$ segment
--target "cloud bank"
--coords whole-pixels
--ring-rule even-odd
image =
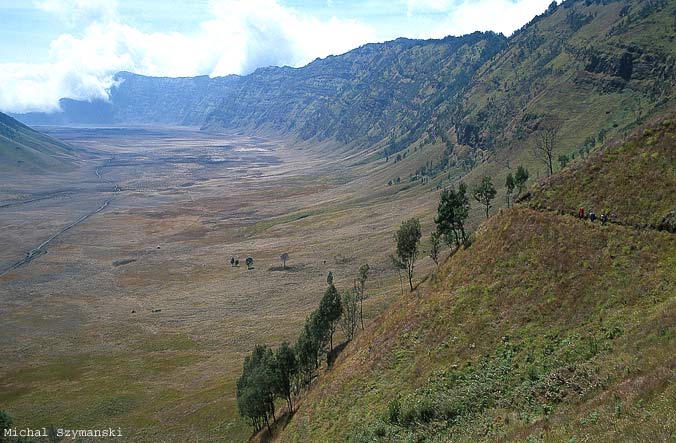
[[[215,0],[210,3],[211,19],[200,24],[198,31],[191,35],[175,33],[147,33],[121,22],[116,10],[116,2],[108,0],[43,0],[36,3],[36,7],[64,19],[69,26],[88,23],[79,35],[63,34],[50,43],[49,60],[42,64],[24,63],[0,63],[0,110],[8,112],[52,111],[59,110],[59,99],[64,97],[81,100],[107,99],[116,72],[127,71],[154,76],[179,76],[247,74],[259,67],[275,65],[302,66],[316,58],[345,52],[377,38],[371,28],[356,21],[333,18],[323,21],[282,5],[276,0]]]
[[[209,19],[200,23],[198,29],[190,34],[171,32],[145,32],[124,22],[117,9],[117,0],[34,0],[35,7],[62,20],[72,33],[62,34],[50,43],[48,60],[43,63],[0,63],[0,110],[5,112],[58,111],[60,97],[80,100],[107,99],[117,71],[128,71],[151,76],[179,76],[248,74],[260,66],[302,66],[316,58],[346,52],[365,43],[381,40],[373,27],[360,20],[333,17],[322,19],[283,5],[279,0],[212,0],[209,5]],[[480,30],[492,30],[509,34],[546,8],[550,0],[400,0],[399,7],[410,19],[419,15],[434,14],[433,25],[426,25],[412,35],[405,29],[391,30],[399,36],[428,38],[462,34]]]

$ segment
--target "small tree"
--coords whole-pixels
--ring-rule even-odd
[[[280,258],[283,263],[283,269],[286,270],[286,263],[289,259],[289,254],[285,252],[286,253],[281,254]]]
[[[438,260],[440,251],[441,243],[441,235],[437,232],[432,232],[430,236],[431,245],[430,252],[430,256],[437,266],[439,264]]]
[[[397,245],[397,256],[400,262],[404,264],[409,282],[410,290],[413,291],[413,287],[412,282],[414,274],[414,266],[418,253],[419,245],[421,237],[421,227],[418,218],[412,218],[402,223],[396,235]]]
[[[234,264],[235,267],[239,267],[239,259],[235,259]]]
[[[479,186],[474,189],[473,195],[475,200],[482,204],[485,208],[486,217],[488,220],[492,200],[496,197],[497,192],[489,176],[485,176],[482,180]]]
[[[304,377],[304,382],[306,385],[310,383],[314,371],[318,366],[319,344],[315,339],[312,331],[311,318],[307,317],[304,328],[299,336],[295,346],[295,350],[298,360],[299,370]]]
[[[251,355],[245,358],[242,374],[237,383],[237,404],[241,416],[250,418],[255,431],[261,430],[264,423],[270,430],[269,418],[275,419],[274,412],[274,400],[273,383],[275,379],[275,364],[273,352],[268,347],[257,345]]]
[[[442,191],[435,220],[437,231],[443,238],[446,243],[450,246],[454,243],[459,247],[461,243],[465,243],[467,239],[464,228],[464,223],[469,214],[469,201],[466,194],[467,188],[465,184],[461,183],[456,191],[452,188]]]
[[[553,165],[554,153],[558,138],[558,126],[551,125],[540,130],[538,134],[534,148],[534,156],[546,165],[549,175],[553,175]]]
[[[366,263],[361,265],[358,272],[358,276],[355,282],[355,289],[359,298],[360,308],[359,316],[361,324],[362,330],[364,329],[363,316],[363,302],[365,299],[365,294],[366,282],[368,278],[368,274],[370,269],[369,265]]]
[[[275,373],[274,392],[279,396],[286,399],[288,407],[290,413],[293,412],[292,393],[291,385],[294,377],[298,372],[298,363],[294,349],[289,346],[288,342],[284,341],[277,350],[275,354]]]
[[[343,311],[340,320],[340,326],[349,342],[354,338],[359,320],[357,301],[359,297],[356,288],[352,290],[344,290],[341,297],[341,302]]]
[[[247,257],[245,262],[247,266],[248,270],[253,269],[253,264],[254,262],[252,257]]]
[[[233,257],[231,257],[230,263],[233,268],[235,265],[235,258]]]
[[[514,181],[517,189],[517,198],[524,191],[527,181],[529,177],[529,173],[527,169],[520,165],[518,167],[514,177]]]
[[[558,161],[561,169],[565,168],[568,164],[570,160],[568,156],[564,154],[563,154],[558,157]]]
[[[332,339],[336,329],[339,320],[342,313],[341,298],[335,286],[331,283],[327,289],[320,303],[319,314],[326,327],[326,334],[328,337],[331,352],[333,350]]]
[[[511,205],[512,197],[516,184],[513,176],[510,172],[506,178],[505,187],[507,192],[506,193],[507,207],[509,208]]]

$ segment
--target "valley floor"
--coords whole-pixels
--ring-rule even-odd
[[[68,175],[4,178],[0,198],[0,285],[1,317],[0,408],[9,412],[17,426],[121,427],[130,442],[186,441],[186,430],[201,441],[244,440],[251,431],[236,413],[234,385],[244,356],[257,343],[271,344],[295,339],[306,314],[317,306],[329,270],[334,272],[338,286],[349,287],[360,263],[368,260],[372,268],[371,297],[366,306],[368,316],[380,311],[400,289],[397,274],[388,265],[388,254],[393,252],[392,234],[400,219],[423,208],[434,207],[435,193],[403,197],[394,205],[387,194],[367,193],[357,168],[332,160],[331,152],[314,146],[291,146],[287,141],[230,134],[205,134],[190,128],[48,128],[50,134],[72,144],[94,150],[98,156]],[[290,253],[289,270],[280,270],[282,252]],[[248,271],[243,259],[253,256],[255,269]],[[240,267],[230,267],[230,256],[239,257]]]

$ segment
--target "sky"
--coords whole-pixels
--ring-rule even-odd
[[[182,0],[0,0],[0,112],[59,111],[59,98],[83,100],[107,99],[117,71],[128,71],[145,75],[174,77],[203,75],[220,76],[231,74],[245,75],[265,66],[303,66],[317,58],[340,54],[367,43],[391,40],[398,37],[433,38],[490,30],[508,35],[545,10],[552,0]]]

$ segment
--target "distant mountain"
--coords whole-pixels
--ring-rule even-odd
[[[502,48],[506,40],[503,36],[492,33],[475,33],[464,37],[450,37],[440,40],[417,40],[401,39],[384,43],[367,45],[342,55],[319,59],[302,68],[276,67],[260,69],[247,76],[176,78],[147,77],[124,72],[116,74],[117,86],[112,87],[110,101],[81,102],[70,100],[61,100],[62,112],[51,114],[35,113],[15,116],[28,124],[141,124],[145,123],[203,125],[207,127],[264,129],[293,134],[303,139],[331,137],[346,142],[361,139],[372,141],[394,134],[398,135],[422,127],[439,101],[452,96],[462,89],[481,66]]]
[[[301,139],[322,139],[333,138],[345,143],[360,140],[370,144],[389,137],[407,136],[407,140],[412,141],[419,135],[439,102],[451,98],[464,88],[478,69],[504,46],[506,39],[501,35],[479,32],[461,37],[448,37],[441,40],[417,40],[401,39],[381,44],[370,44],[344,54],[316,61],[301,69],[275,68],[262,69],[240,80],[237,93],[226,96],[206,120],[206,126],[232,127],[265,128],[298,135]]]
[[[72,168],[79,157],[74,148],[64,143],[32,129],[5,114],[0,113],[0,172],[5,173],[30,173],[52,171],[63,171]]]
[[[333,139],[362,148],[377,148],[380,154],[369,158],[375,160],[402,151],[408,155],[428,147],[423,155],[409,155],[405,161],[411,175],[435,176],[457,165],[463,173],[494,156],[523,160],[541,128],[554,125],[560,130],[556,156],[567,155],[602,144],[606,138],[624,135],[649,115],[673,102],[676,79],[676,0],[568,0],[551,7],[508,38],[490,32],[434,40],[398,39],[390,42],[366,45],[345,54],[319,59],[302,68],[276,67],[262,68],[247,76],[176,78],[147,77],[119,72],[109,102],[81,102],[62,100],[63,113],[22,115],[16,117],[29,124],[175,124],[279,133],[303,139]]]
[[[126,72],[121,72],[115,75],[116,86],[111,89],[109,101],[97,100],[91,102],[66,99],[60,101],[61,112],[17,114],[13,116],[27,124],[36,125],[104,124],[163,124],[200,126],[206,117],[239,80],[238,76],[219,77],[211,79],[207,76],[179,78],[157,77],[148,77]]]

